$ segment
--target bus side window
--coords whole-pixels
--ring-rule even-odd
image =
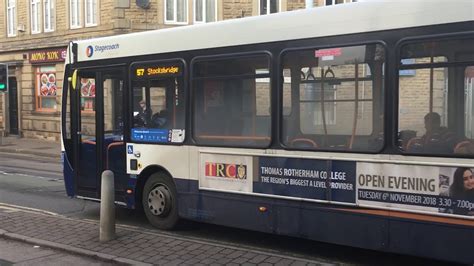
[[[194,90],[194,114],[193,133],[197,142],[201,144],[261,147],[267,146],[270,142],[270,114],[271,110],[270,91],[270,78],[269,67],[270,61],[267,54],[250,55],[244,55],[226,56],[222,58],[213,58],[196,60],[193,68]]]
[[[288,148],[303,149],[332,150],[365,151],[378,151],[384,146],[383,117],[383,89],[384,46],[377,44],[320,49],[291,50],[283,53],[283,117],[282,141]],[[290,110],[289,115],[284,112]]]
[[[399,139],[399,143],[407,143],[399,146],[402,152],[429,155],[442,155],[457,154],[461,156],[474,156],[473,98],[472,91],[474,76],[474,39],[470,39],[430,40],[416,41],[402,45],[399,66],[399,119],[398,123],[399,137],[403,137],[403,132],[417,132],[410,140]],[[465,66],[468,61],[472,62],[471,66]]]
[[[459,141],[456,145],[454,149],[454,153],[462,155],[474,155],[474,65],[465,67],[464,77],[465,97],[465,111],[466,113],[464,121],[466,122],[465,129],[465,135],[466,139]],[[474,59],[474,51],[471,52],[471,58]]]

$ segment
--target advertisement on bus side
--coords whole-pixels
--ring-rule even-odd
[[[460,167],[445,167],[392,164],[357,163],[357,199],[359,204],[398,208],[461,215],[474,216],[474,184],[473,169]]]
[[[355,183],[356,163],[348,161],[317,160],[293,158],[271,157],[258,157],[259,162],[258,177],[254,180],[253,191],[257,193],[322,200],[328,200],[338,202],[355,203]]]
[[[200,153],[200,175],[199,184],[200,188],[205,188],[229,191],[248,192],[252,192],[252,183],[251,181],[253,177],[252,171],[253,167],[252,156],[243,156],[223,155]]]
[[[210,154],[200,153],[200,187],[227,191],[244,192],[298,198],[328,201],[386,208],[391,208],[467,216],[474,216],[474,180],[473,169],[458,167],[444,167],[362,162],[277,157]]]

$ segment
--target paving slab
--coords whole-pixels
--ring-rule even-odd
[[[111,262],[108,262],[83,256],[75,255],[66,252],[53,249],[43,246],[36,245],[0,237],[0,266],[19,265],[23,266],[30,265],[40,266],[45,265],[71,265],[86,266],[90,265],[95,266],[95,265],[100,266],[117,265]]]
[[[14,136],[5,137],[0,135],[0,152],[5,153],[11,153],[21,155],[32,155],[51,158],[59,159],[61,154],[61,145],[59,141],[46,140],[40,139],[25,138],[21,138]]]
[[[51,215],[20,210],[15,211],[2,209],[0,205],[0,237],[20,240],[29,243],[45,246],[112,262],[133,265],[191,265],[200,264],[205,265],[214,264],[218,265],[229,264],[255,264],[264,263],[272,265],[284,263],[299,265],[327,264],[327,261],[311,261],[303,259],[238,247],[230,246],[167,234],[159,231],[143,230],[118,225],[116,228],[117,238],[111,241],[104,243],[99,242],[99,226],[98,222],[87,220],[73,219],[58,215]]]

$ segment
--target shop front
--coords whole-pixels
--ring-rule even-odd
[[[2,110],[1,119],[1,124],[5,135],[17,135],[21,137],[55,140],[60,140],[60,105],[62,86],[64,64],[66,52],[66,47],[48,49],[24,51],[20,53],[13,53],[9,55],[0,55],[0,62],[9,64],[9,81],[8,92],[1,97]]]

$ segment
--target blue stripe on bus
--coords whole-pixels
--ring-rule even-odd
[[[72,167],[70,163],[66,153],[62,151],[61,155],[61,159],[63,166],[63,174],[65,185],[67,196],[72,197],[76,196],[76,192],[74,188],[74,180],[73,176],[74,176]]]

